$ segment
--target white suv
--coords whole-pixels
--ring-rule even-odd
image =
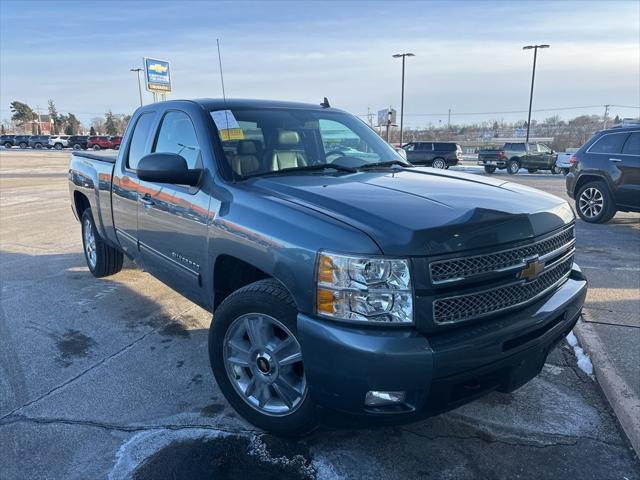
[[[49,138],[48,145],[58,150],[68,147],[68,142],[69,136],[63,136],[57,135],[59,136],[53,136]]]

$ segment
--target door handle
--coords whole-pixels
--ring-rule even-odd
[[[612,162],[617,162],[615,163],[622,162],[622,159],[614,158],[612,158],[608,159]]]
[[[150,194],[146,194],[142,197],[139,197],[140,202],[143,204],[144,208],[149,208],[156,204],[155,203],[151,198]]]

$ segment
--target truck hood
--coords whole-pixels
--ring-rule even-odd
[[[359,229],[369,235],[386,255],[411,256],[435,255],[479,248],[528,239],[557,229],[574,220],[573,211],[564,200],[541,191],[517,184],[464,173],[442,172],[428,168],[405,169],[361,172],[352,174],[322,175],[292,175],[256,178],[252,186],[267,195],[272,195],[325,214]]]

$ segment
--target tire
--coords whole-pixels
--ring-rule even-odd
[[[19,148],[22,149],[26,149],[28,146],[28,144],[23,142],[22,141],[19,145]]]
[[[116,249],[106,244],[98,234],[90,207],[86,208],[83,213],[81,219],[82,231],[83,249],[86,261],[90,271],[94,276],[99,278],[112,275],[120,271],[123,265],[123,253]]]
[[[116,145],[112,148],[115,150],[119,150],[120,146],[121,145]]]
[[[277,435],[286,436],[298,436],[312,431],[318,424],[315,406],[310,398],[304,372],[296,327],[297,309],[289,294],[280,283],[271,279],[256,282],[239,289],[224,300],[216,310],[209,332],[209,354],[211,366],[219,387],[233,408],[245,419],[256,426]],[[277,355],[278,347],[284,344],[283,338],[287,340],[290,350],[279,354],[289,359],[296,357],[295,363],[280,365]],[[289,400],[294,396],[294,400],[285,405],[284,397],[279,394],[283,380],[285,385],[295,385],[293,390],[287,389]],[[249,330],[253,330],[256,340],[263,338],[263,342],[250,340]],[[265,395],[271,396],[260,405]],[[275,411],[279,401],[281,411]],[[262,373],[266,369],[274,373]],[[234,343],[242,348],[233,348]],[[247,386],[242,385],[243,379]]]
[[[569,173],[569,169],[567,168],[562,168],[562,174],[565,176]]]
[[[43,145],[40,143],[36,143],[33,148],[39,150],[43,148]]]
[[[591,223],[605,223],[611,220],[616,213],[616,206],[612,195],[605,183],[601,181],[596,181],[587,183],[580,188],[577,193],[575,202],[576,210],[582,220]]]
[[[485,173],[489,174],[493,174],[496,170],[496,166],[485,165],[484,168]]]
[[[60,143],[56,143],[54,146],[55,149],[57,150],[61,150],[63,149],[63,145]]]
[[[556,165],[552,165],[551,169],[550,169],[552,174],[556,175],[561,173],[562,170],[558,167]]]
[[[446,168],[446,162],[441,158],[437,158],[432,161],[432,165],[431,165],[433,168],[444,169]]]
[[[101,150],[101,149],[100,145],[95,145],[92,147],[94,151],[98,151]]]
[[[13,144],[10,142],[5,142],[4,145],[5,148],[9,149],[13,147]]]
[[[528,171],[528,173],[532,174],[538,171],[536,170],[538,169],[530,168],[526,170]]]
[[[82,146],[83,145],[75,143],[77,144],[74,144],[72,148],[74,149],[72,150],[82,150]]]
[[[507,172],[510,174],[517,174],[520,169],[520,161],[517,159],[511,159],[507,164]]]

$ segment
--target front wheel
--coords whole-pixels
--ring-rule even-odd
[[[555,175],[558,174],[560,174],[562,170],[558,167],[555,165],[554,164],[551,168],[551,173]]]
[[[83,248],[87,264],[92,274],[98,278],[112,275],[120,271],[123,265],[123,253],[106,244],[97,232],[91,209],[87,208],[83,212],[81,220],[82,224],[82,230]]]
[[[54,146],[55,149],[57,150],[61,150],[63,149],[63,145],[60,143],[56,143]]]
[[[4,145],[5,149],[6,147],[7,149],[12,148],[13,144],[10,142],[5,142]]]
[[[565,176],[569,173],[569,169],[567,168],[562,168],[562,174]]]
[[[43,148],[43,145],[40,143],[36,143],[34,146],[35,149],[39,149],[39,150]]]
[[[606,185],[602,181],[588,182],[580,188],[576,196],[576,209],[580,217],[585,221],[591,223],[605,223],[612,219],[616,212],[616,206],[612,195]]]
[[[100,145],[94,145],[93,148],[94,151],[99,151],[101,149]]]
[[[74,149],[72,150],[80,150],[82,149],[82,145],[80,144],[74,144],[72,148]]]
[[[26,149],[28,147],[27,143],[26,143],[23,142],[19,144],[19,148],[22,149]]]
[[[493,174],[496,170],[496,166],[485,165],[484,168],[485,173],[489,174]]]
[[[444,169],[446,168],[446,162],[442,159],[438,158],[433,160],[432,165],[433,168]]]
[[[309,395],[300,344],[297,335],[296,321],[298,312],[289,294],[278,281],[267,279],[250,284],[238,290],[225,299],[215,312],[209,333],[209,353],[212,369],[220,389],[234,409],[247,420],[258,427],[278,435],[290,436],[305,434],[317,426],[315,407]]]
[[[517,160],[513,159],[508,162],[507,166],[507,170],[509,174],[517,174],[520,169],[520,162]]]

